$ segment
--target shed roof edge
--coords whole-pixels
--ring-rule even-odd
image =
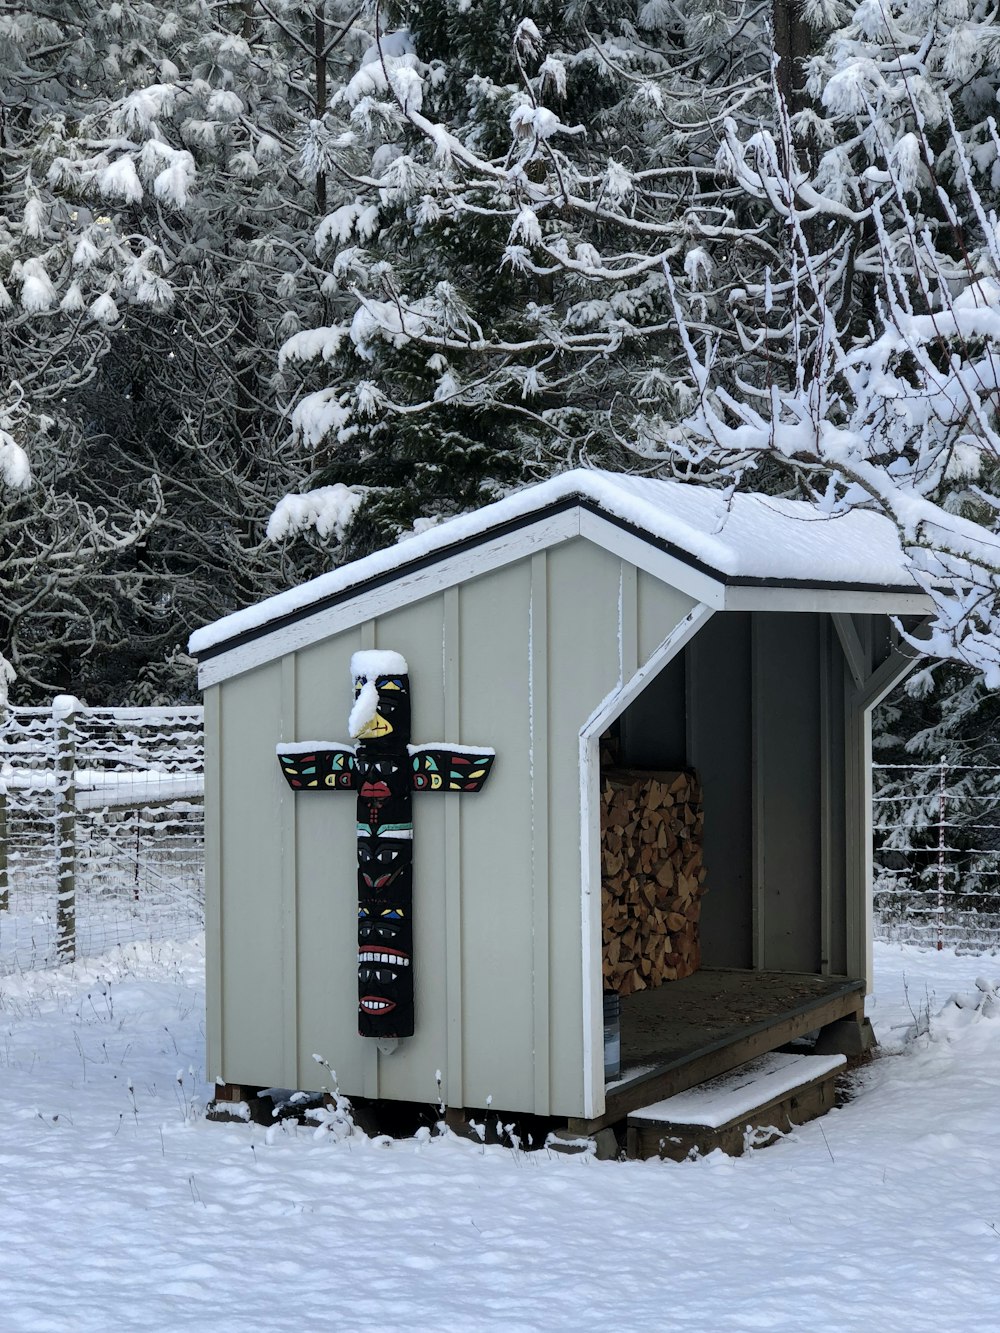
[[[334,592],[199,648],[192,642],[192,653],[200,663],[208,661],[317,615],[342,603],[438,564],[460,558],[466,552],[498,538],[541,523],[574,509],[582,510],[629,534],[647,545],[715,581],[723,588],[775,588],[796,590],[894,594],[911,598],[919,590],[915,584],[888,584],[829,580],[773,578],[729,574],[700,559],[684,548],[608,510],[584,494],[574,493],[394,566],[389,570],[348,582]],[[596,540],[593,530],[585,539]]]

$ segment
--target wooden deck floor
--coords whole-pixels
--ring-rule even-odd
[[[595,1122],[570,1122],[577,1129],[613,1123],[639,1107],[672,1095],[859,1010],[863,1005],[864,982],[848,978],[728,969],[702,969],[693,976],[624,998],[621,1007],[622,1071],[620,1078],[606,1087],[606,1113]]]

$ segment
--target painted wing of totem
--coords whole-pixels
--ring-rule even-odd
[[[450,747],[422,746],[418,747],[410,746],[410,751],[413,769],[412,786],[414,791],[477,792],[484,786],[496,757],[493,750],[467,750]]]
[[[307,744],[296,743],[277,747],[278,761],[286,781],[294,789],[306,790],[310,789],[348,791],[355,790],[356,760],[354,748],[346,745],[322,743]]]

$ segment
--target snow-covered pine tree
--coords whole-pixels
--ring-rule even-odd
[[[680,428],[665,435],[663,450],[744,484],[763,463],[778,463],[830,514],[858,504],[882,510],[897,523],[913,571],[934,599],[938,614],[928,648],[981,669],[990,688],[1000,684],[1000,546],[996,473],[1000,449],[997,413],[1000,360],[1000,250],[995,211],[1000,143],[990,109],[996,101],[1000,28],[985,4],[863,0],[811,64],[807,86],[815,105],[779,117],[775,132],[727,120],[718,163],[745,194],[749,216],[774,239],[778,263],[741,292],[741,336],[747,347],[747,370],[735,392],[717,368],[717,334],[688,325],[690,366],[699,404]]]
[[[92,699],[117,700],[145,662],[171,653],[190,628],[315,570],[321,557],[306,550],[277,553],[264,537],[265,520],[280,495],[299,481],[298,460],[287,448],[283,400],[295,393],[294,373],[277,374],[275,350],[284,336],[329,314],[320,272],[306,249],[323,207],[322,183],[301,169],[299,146],[338,81],[338,61],[354,60],[353,10],[335,0],[246,0],[222,7],[189,0],[166,6],[90,0],[80,6],[48,6],[46,19],[9,16],[2,36],[14,108],[7,121],[6,213],[16,221],[1,239],[0,272],[12,294],[4,322],[9,364],[21,369],[11,395],[38,481],[14,513],[28,553],[11,588],[7,631],[25,686],[85,689]],[[85,541],[66,516],[54,523],[52,488],[93,531]],[[74,554],[47,563],[41,557],[57,531]],[[60,600],[47,586],[52,564],[71,597]],[[115,540],[99,537],[102,507]],[[157,521],[134,523],[133,511],[146,509]],[[154,503],[140,503],[152,483]]]
[[[674,300],[695,323],[726,322],[726,290],[771,253],[772,241],[737,218],[740,190],[719,184],[714,164],[716,122],[724,111],[754,119],[767,114],[769,58],[758,6],[731,1],[561,6],[536,0],[515,11],[495,0],[471,6],[464,0],[416,0],[393,10],[394,28],[383,31],[310,139],[309,152],[328,174],[331,211],[317,230],[317,246],[339,317],[287,340],[282,364],[308,366],[311,390],[293,412],[298,437],[314,462],[313,484],[367,488],[365,502],[351,524],[347,549],[354,554],[384,542],[415,519],[476,505],[521,480],[588,460],[625,466],[664,464],[659,437],[689,401],[692,388],[677,333]],[[299,499],[275,527],[285,535],[304,527],[322,508]]]
[[[124,487],[88,470],[87,426],[73,411],[74,398],[90,383],[121,315],[112,291],[124,273],[136,301],[163,302],[163,254],[153,242],[139,243],[130,233],[131,178],[111,153],[101,162],[99,199],[112,198],[122,205],[114,213],[63,197],[47,174],[48,164],[67,142],[87,136],[91,116],[102,111],[106,87],[126,79],[155,17],[153,5],[120,6],[84,0],[72,5],[56,2],[41,9],[9,6],[0,15],[0,135],[0,353],[6,376],[0,386],[0,422],[5,466],[0,502],[4,539],[0,568],[0,643],[27,688],[39,683],[67,685],[77,678],[76,665],[103,636],[114,642],[118,630],[108,605],[122,600],[110,571],[115,562],[144,539],[160,505],[155,481],[132,474]],[[134,578],[130,593],[140,601],[146,588]]]
[[[745,192],[744,217],[773,240],[776,260],[731,303],[748,359],[737,388],[717,370],[718,335],[691,328],[691,366],[700,401],[681,429],[666,432],[663,449],[744,486],[783,477],[834,514],[855,504],[880,509],[896,522],[916,573],[935,596],[938,619],[928,648],[953,660],[917,678],[914,691],[883,708],[877,740],[881,759],[903,763],[947,757],[946,792],[950,885],[960,864],[963,889],[996,891],[994,846],[988,830],[974,830],[994,796],[993,774],[970,762],[974,750],[988,766],[998,733],[994,690],[999,682],[1000,542],[997,538],[998,391],[1000,296],[996,209],[1000,170],[996,115],[1000,29],[995,13],[983,3],[867,0],[859,5],[803,7],[815,21],[838,24],[807,64],[803,95],[778,118],[777,129],[726,122],[718,163]],[[902,830],[882,830],[886,850],[937,841],[939,772],[880,775],[881,815]],[[936,867],[918,852],[907,867],[919,879],[936,878]],[[788,89],[778,67],[775,94]]]

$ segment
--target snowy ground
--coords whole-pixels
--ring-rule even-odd
[[[197,944],[130,945],[96,963],[0,979],[0,1328],[6,1333],[208,1330],[242,1323],[280,1333],[316,1324],[344,1330],[682,1330],[703,1333],[750,1330],[981,1333],[1000,1328],[1000,1015],[946,1004],[953,991],[976,995],[975,978],[1000,979],[1000,961],[878,946],[878,993],[870,1005],[884,1053],[858,1080],[856,1100],[773,1147],[736,1161],[717,1155],[688,1164],[622,1164],[479,1147],[450,1137],[390,1144],[305,1130],[213,1125],[203,1121],[201,956]],[[905,1030],[931,1013],[930,1033],[904,1044]]]

